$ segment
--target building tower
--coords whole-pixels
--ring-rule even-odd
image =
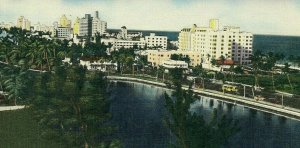
[[[94,18],[99,18],[99,12],[97,11],[95,11],[95,15]]]
[[[74,36],[75,34],[79,35],[79,30],[80,26],[79,28],[80,23],[80,19],[77,17],[74,22],[73,28],[73,32]]]
[[[209,26],[212,30],[216,31],[219,30],[219,20],[217,19],[210,19],[209,22]]]
[[[105,33],[107,28],[107,23],[104,21],[100,20],[99,16],[99,12],[97,11],[95,11],[94,16],[92,19],[92,36],[94,36],[98,33],[101,35]]]
[[[92,35],[92,18],[90,14],[85,14],[85,17],[80,19],[79,24],[79,36],[86,36],[91,37]]]
[[[66,16],[65,15],[62,15],[61,19],[60,17],[60,22],[59,27],[64,27],[71,28],[71,20],[68,20]]]
[[[121,38],[125,40],[127,39],[127,30],[126,26],[122,26],[121,29]]]
[[[20,16],[17,20],[17,24],[16,27],[27,30],[30,30],[31,24],[31,23],[27,18],[26,20],[24,16]]]

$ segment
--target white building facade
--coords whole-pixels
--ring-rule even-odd
[[[57,37],[60,38],[70,38],[71,33],[72,35],[71,28],[65,27],[58,27],[56,33]]]
[[[124,48],[132,48],[136,45],[139,48],[144,48],[145,46],[145,42],[144,38],[141,38],[139,41],[127,40],[112,38],[108,38],[110,39],[101,39],[101,43],[102,42],[106,45],[112,45],[111,49],[113,50],[117,50],[123,47]]]
[[[102,35],[106,32],[107,28],[107,22],[103,21],[99,18],[99,12],[97,11],[95,11],[95,14],[93,18],[92,19],[92,36],[95,36],[96,33],[100,33],[100,35]]]
[[[147,45],[147,47],[151,48],[154,47],[159,47],[165,50],[166,48],[167,50],[167,36],[156,36],[155,33],[150,33],[150,35],[149,36],[145,36],[145,40]]]
[[[235,61],[235,63],[244,64],[250,64],[251,61],[249,59],[252,53],[253,35],[249,32],[242,32],[239,27],[226,26],[221,30],[219,30],[219,24],[218,20],[210,20],[210,27],[198,27],[194,25],[190,28],[186,28],[182,29],[179,35],[179,50],[188,51],[196,51],[201,53],[201,57],[207,64],[213,59],[219,59],[222,55],[226,59],[231,59]]]

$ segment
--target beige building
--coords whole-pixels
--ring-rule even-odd
[[[227,59],[231,59],[240,64],[250,64],[251,61],[249,59],[252,53],[252,49],[253,37],[252,33],[248,32],[241,31],[239,27],[229,26],[225,26],[221,29],[219,29],[219,22],[216,18],[209,21],[209,27],[198,27],[194,25],[190,28],[186,28],[182,29],[179,35],[179,50],[188,51],[196,51],[200,53],[202,58],[205,63],[210,63],[211,59],[218,59],[222,56]]]
[[[196,51],[188,51],[170,50],[147,50],[147,59],[152,65],[153,66],[157,66],[162,65],[164,61],[170,60],[172,54],[182,54],[184,56],[189,56],[190,60],[189,66],[195,66],[200,65],[201,61],[201,53]]]
[[[29,31],[31,26],[31,22],[27,19],[26,20],[24,16],[20,16],[17,20],[17,24],[16,27],[26,30],[28,30]]]
[[[71,28],[71,20],[67,20],[69,19],[65,16],[67,15],[62,15],[62,17],[60,19],[60,25],[59,23],[60,26],[59,27]]]
[[[77,17],[74,22],[73,27],[73,34],[76,35],[74,34],[78,35],[79,33],[79,27],[80,19]]]

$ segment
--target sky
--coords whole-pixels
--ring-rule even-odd
[[[0,22],[11,22],[16,23],[17,18],[21,15],[30,20],[34,25],[38,22],[49,25],[58,20],[64,14],[74,22],[75,17],[84,17],[84,14],[93,14],[94,11],[98,10],[101,19],[105,20],[108,24],[108,28],[118,29],[125,25],[129,29],[179,31],[183,28],[192,26],[192,24],[197,24],[197,26],[208,26],[210,18],[219,19],[221,26],[240,26],[242,31],[247,31],[256,34],[292,35],[300,36],[300,0],[0,0]]]

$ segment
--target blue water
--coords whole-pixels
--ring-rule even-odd
[[[135,83],[128,83],[118,82],[116,83],[111,83],[110,88],[112,93],[111,98],[112,102],[111,106],[112,118],[112,122],[119,127],[118,131],[113,136],[120,139],[126,148],[162,148],[167,147],[172,138],[169,131],[162,122],[166,112],[164,105],[164,99],[163,95],[164,91],[171,92],[162,88],[153,86]],[[267,113],[257,111],[241,106],[236,106],[209,98],[203,97],[202,99],[195,102],[191,107],[192,111],[202,115],[207,119],[210,118],[213,109],[216,108],[222,113],[232,117],[239,121],[239,126],[241,127],[241,131],[232,137],[224,147],[237,148],[300,148],[300,122]]]

